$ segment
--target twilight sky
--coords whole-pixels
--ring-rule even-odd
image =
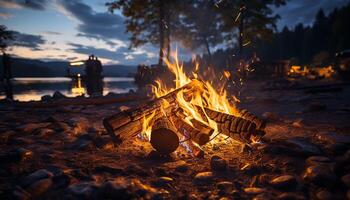
[[[71,61],[75,60],[86,59],[88,54],[92,53],[98,56],[104,64],[116,63],[130,65],[134,65],[142,63],[147,64],[157,63],[157,49],[149,45],[141,47],[137,49],[129,50],[127,36],[124,32],[123,18],[117,11],[113,14],[109,13],[103,4],[109,0],[0,0],[0,24],[6,25],[11,30],[16,31],[16,38],[11,49],[9,49],[11,53],[21,57],[42,59],[45,60],[62,60]],[[286,25],[291,27],[300,22],[306,24],[312,23],[316,12],[322,7],[327,14],[335,8],[343,6],[350,2],[350,0],[289,0],[286,6],[274,9],[275,13],[280,15],[281,17],[277,24],[279,29]],[[182,55],[190,55],[190,51],[180,50]]]

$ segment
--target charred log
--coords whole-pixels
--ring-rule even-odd
[[[163,154],[169,154],[173,152],[178,148],[179,144],[179,139],[176,133],[176,131],[172,125],[166,118],[162,118],[155,122],[155,123],[152,127],[150,142],[152,146],[158,153]]]

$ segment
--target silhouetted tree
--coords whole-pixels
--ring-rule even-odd
[[[0,49],[3,53],[5,51],[8,45],[8,43],[9,41],[14,39],[12,31],[7,30],[7,27],[3,25],[0,25]]]

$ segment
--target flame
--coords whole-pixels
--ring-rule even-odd
[[[151,123],[152,120],[155,115],[156,112],[154,111],[152,114],[146,117],[144,114],[143,118],[142,125],[141,137],[147,139],[149,142],[150,140],[152,128],[153,123]]]
[[[195,69],[192,73],[193,80],[185,73],[183,65],[178,61],[177,50],[171,56],[170,60],[165,57],[164,61],[167,67],[175,76],[174,83],[175,87],[169,88],[161,80],[157,80],[152,87],[152,92],[157,98],[165,95],[175,90],[184,86],[192,81],[196,84],[196,89],[191,94],[189,99],[185,97],[186,89],[181,90],[177,93],[176,98],[178,105],[183,109],[185,116],[185,122],[193,127],[191,120],[194,119],[205,124],[214,130],[214,134],[212,134],[212,139],[218,135],[218,130],[217,123],[209,118],[205,112],[205,108],[237,116],[239,116],[239,113],[235,106],[232,102],[237,102],[237,98],[234,98],[231,102],[227,95],[227,92],[224,88],[227,81],[226,79],[220,90],[217,90],[210,81],[202,81],[198,79],[198,74],[199,64],[195,62]],[[150,122],[149,118],[144,118],[143,131],[146,135],[150,134],[149,122]],[[224,71],[223,75],[228,79],[231,75],[229,71]]]

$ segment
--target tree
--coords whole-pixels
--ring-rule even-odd
[[[241,35],[237,30],[242,29],[242,38],[241,45],[252,43],[259,39],[270,39],[276,29],[276,20],[280,17],[277,15],[272,15],[272,6],[280,6],[285,4],[285,0],[267,0],[263,1],[259,0],[244,1],[246,0],[231,1],[223,0],[217,8],[221,14],[222,22],[222,32],[225,33],[225,37],[227,41],[231,41],[231,43],[235,43],[239,39]]]
[[[177,24],[173,22],[178,15],[174,13],[178,11],[178,6],[185,2],[180,0],[171,0],[167,1],[163,0],[118,0],[112,2],[106,3],[110,11],[117,9],[121,10],[123,15],[125,16],[126,32],[131,34],[130,41],[130,48],[137,47],[141,46],[147,43],[158,44],[159,46],[159,59],[158,64],[161,65],[163,64],[164,50],[168,48],[168,52],[170,51],[171,35],[170,31]]]
[[[210,48],[222,42],[223,40],[223,36],[220,29],[220,19],[219,14],[215,8],[215,1],[209,0],[196,0],[191,2],[191,4],[184,8],[184,14],[183,21],[181,29],[181,33],[177,34],[178,40],[182,41],[183,45],[193,50],[199,49],[200,47],[204,47],[210,59],[211,56],[211,52]]]
[[[7,42],[10,40],[14,40],[12,31],[7,30],[7,27],[3,25],[0,25],[0,49],[2,52],[6,52],[5,51],[8,45]]]

